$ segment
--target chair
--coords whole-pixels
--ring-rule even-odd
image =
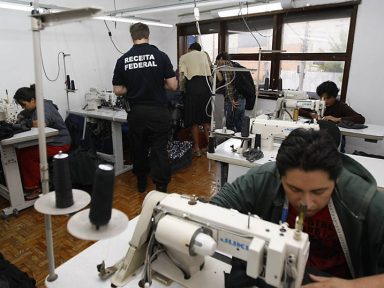
[[[317,123],[319,124],[320,130],[326,130],[332,138],[334,141],[337,147],[339,148],[341,140],[341,133],[337,125],[334,123],[330,121],[324,120],[318,120]]]

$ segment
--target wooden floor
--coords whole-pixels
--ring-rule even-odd
[[[45,287],[44,280],[48,273],[48,267],[46,253],[46,245],[44,227],[44,217],[31,207],[20,212],[18,217],[11,216],[5,220],[0,220],[0,251],[5,257],[5,258],[36,279],[37,283],[37,287]],[[209,199],[214,194],[215,174],[215,165],[213,163],[211,172],[208,172],[208,162],[207,157],[203,156],[198,158],[194,158],[192,165],[172,175],[172,180],[168,187],[169,192],[176,192],[182,194],[195,194]],[[54,248],[56,267],[65,262],[95,242],[79,240],[73,237],[68,233],[66,227],[69,216],[54,216],[52,219]],[[128,172],[121,175],[116,178],[113,207],[122,211],[131,219],[140,213],[141,205],[146,193],[140,193],[136,192],[136,180],[132,172]],[[8,202],[0,196],[0,209],[10,206]],[[155,188],[151,181],[147,190],[149,191]],[[96,272],[96,263],[95,264],[95,274]]]

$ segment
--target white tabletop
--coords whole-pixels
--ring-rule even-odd
[[[264,157],[254,162],[250,162],[244,157],[240,154],[236,152],[232,152],[231,145],[234,145],[234,148],[239,148],[241,144],[241,139],[229,139],[228,140],[217,146],[214,153],[207,153],[207,158],[218,161],[236,165],[250,168],[255,166],[262,165],[268,162],[275,161],[278,149],[276,146],[274,149],[269,151],[267,150],[263,151]]]
[[[358,162],[368,170],[376,180],[377,184],[379,190],[384,191],[384,159],[382,159],[367,157],[350,154],[345,154],[347,155]]]
[[[70,113],[78,115],[107,120],[119,122],[126,122],[127,118],[127,114],[126,111],[122,110],[116,110],[104,108],[99,108],[101,109],[93,110],[73,109],[69,110],[69,114]]]
[[[36,127],[32,127],[31,130],[15,134],[13,137],[1,140],[1,145],[5,146],[27,141],[34,140],[38,139],[38,128]],[[57,135],[60,132],[56,129],[50,128],[49,127],[45,127],[45,133],[46,137]]]
[[[380,125],[368,124],[364,124],[368,126],[367,128],[361,129],[350,129],[339,127],[340,131],[342,135],[360,138],[375,140],[383,140],[384,138],[384,126]]]

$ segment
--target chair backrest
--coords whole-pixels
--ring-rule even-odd
[[[320,130],[325,130],[328,132],[335,142],[336,146],[338,147],[340,146],[341,138],[341,133],[337,125],[334,123],[330,121],[324,120],[318,120],[317,123],[319,124]]]

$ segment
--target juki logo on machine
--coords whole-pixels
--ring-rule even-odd
[[[249,250],[249,246],[246,244],[226,237],[224,238],[220,238],[220,242],[230,245],[238,249],[239,250]]]

